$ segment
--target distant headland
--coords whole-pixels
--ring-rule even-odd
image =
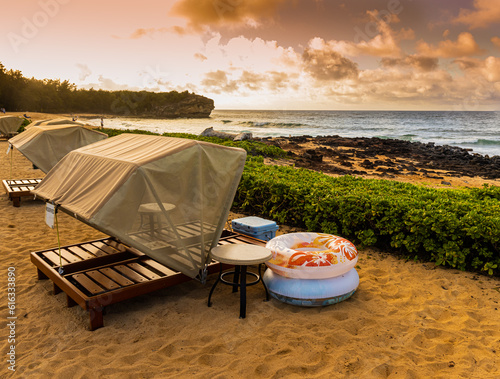
[[[64,80],[25,78],[19,70],[7,70],[0,62],[0,107],[12,112],[20,112],[25,111],[49,113],[102,114],[126,117],[175,118],[204,118],[209,117],[214,108],[214,100],[194,93],[173,91],[167,92],[128,91],[130,90],[110,91],[87,89],[77,89],[76,85]]]

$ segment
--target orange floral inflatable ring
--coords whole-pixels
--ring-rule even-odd
[[[324,279],[339,276],[351,270],[356,265],[358,258],[358,253],[354,245],[349,241],[341,237],[327,234],[317,233],[291,233],[278,236],[272,239],[266,244],[266,248],[270,249],[273,254],[272,259],[265,263],[269,268],[279,275],[290,278],[307,279]]]

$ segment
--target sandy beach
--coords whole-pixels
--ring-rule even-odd
[[[438,267],[433,264],[401,260],[384,252],[361,249],[357,269],[361,280],[357,291],[348,301],[322,308],[300,308],[272,300],[265,303],[262,286],[248,287],[247,319],[238,319],[238,295],[220,286],[214,295],[212,308],[206,306],[208,294],[216,276],[211,274],[206,285],[193,281],[110,306],[104,318],[105,327],[92,332],[88,330],[88,314],[78,307],[67,308],[65,293],[54,295],[51,281],[37,279],[35,266],[30,262],[30,252],[57,246],[57,234],[44,223],[44,203],[24,198],[20,208],[14,208],[2,188],[0,195],[0,229],[1,291],[4,295],[0,307],[4,325],[9,323],[7,291],[9,270],[15,272],[15,342],[9,342],[9,326],[5,328],[0,346],[4,358],[0,372],[2,377],[49,378],[319,378],[500,378],[500,279]],[[15,149],[11,163],[7,141],[0,141],[0,179],[19,178],[38,178],[44,175]],[[61,245],[101,238],[103,234],[61,212],[59,219]],[[9,370],[8,358],[13,346],[15,354],[15,372]],[[280,228],[282,234],[290,229]]]

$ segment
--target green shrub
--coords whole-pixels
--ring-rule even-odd
[[[370,180],[346,176],[335,178],[308,170],[279,166],[266,166],[258,158],[247,162],[235,199],[234,207],[239,211],[273,219],[280,223],[304,228],[308,230],[341,235],[363,246],[375,246],[438,264],[463,270],[485,271],[490,275],[499,274],[500,258],[500,187],[486,187],[482,189],[434,189],[400,182],[381,180]]]
[[[285,151],[275,146],[270,146],[258,141],[249,140],[241,141],[234,141],[223,139],[216,137],[208,137],[185,133],[163,133],[162,136],[171,137],[192,139],[195,140],[208,142],[226,146],[243,148],[251,156],[260,156],[276,158],[284,157],[287,155]],[[151,135],[160,135],[157,133],[136,129],[109,129],[105,128],[99,130],[105,133],[110,137],[112,137],[124,133],[144,134]]]
[[[31,122],[31,120],[25,118],[24,120],[23,118],[23,121],[21,125],[17,131],[17,133],[21,133],[25,130],[26,126],[28,126]]]

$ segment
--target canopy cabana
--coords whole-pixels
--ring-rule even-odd
[[[62,210],[78,219],[136,249],[165,265],[179,271],[192,278],[203,279],[203,272],[209,260],[208,255],[211,248],[216,246],[223,230],[244,166],[246,155],[244,150],[194,140],[145,135],[123,134],[72,151],[55,166],[33,192],[36,196],[53,203]]]
[[[65,125],[70,124],[75,125],[84,126],[84,124],[80,122],[67,119],[63,118],[59,118],[55,119],[39,120],[28,125],[28,128],[32,126],[45,125]]]
[[[69,120],[59,119],[61,120],[50,120],[38,122],[13,138],[9,139],[9,143],[19,150],[27,158],[36,166],[46,173],[63,157],[69,152],[80,147],[102,140],[108,137],[106,134],[84,127],[83,125]]]
[[[17,131],[23,123],[23,119],[19,117],[15,116],[0,116],[0,135],[9,136],[17,132]]]

